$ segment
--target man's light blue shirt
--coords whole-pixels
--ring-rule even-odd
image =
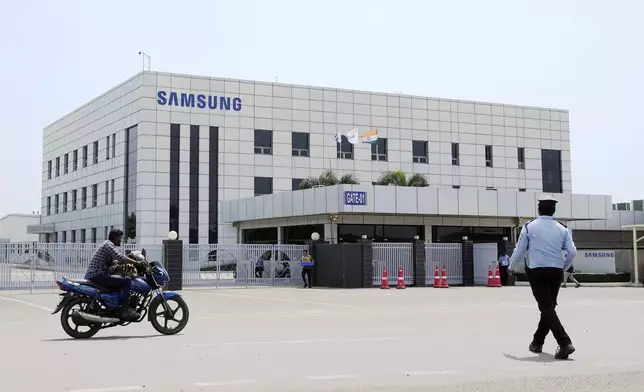
[[[523,259],[526,252],[528,252],[529,258],[529,268],[536,268],[551,267],[566,270],[571,266],[577,251],[570,233],[563,225],[556,221],[550,216],[539,216],[538,218],[527,223],[521,231],[518,242],[510,260],[510,270],[514,270],[518,262]],[[562,249],[566,251],[565,260],[562,253]]]

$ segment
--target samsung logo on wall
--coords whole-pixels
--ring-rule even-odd
[[[613,258],[615,257],[615,253],[613,252],[585,252],[584,255],[584,257],[601,258]]]
[[[157,101],[159,105],[163,105],[183,107],[191,107],[226,110],[241,111],[242,107],[242,98],[236,97],[214,96],[210,95],[198,94],[198,95],[186,93],[168,92],[160,90],[157,94]]]

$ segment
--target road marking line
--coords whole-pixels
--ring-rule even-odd
[[[350,379],[357,378],[357,375],[352,374],[348,374],[346,375],[336,375],[316,376],[308,376],[304,377],[305,379],[312,380],[327,380],[346,379]]]
[[[407,375],[417,376],[424,375],[436,375],[451,374],[455,374],[459,372],[456,370],[433,370],[431,371],[416,371],[406,372]]]
[[[259,382],[255,380],[234,380],[232,381],[228,381],[206,382],[201,382],[193,383],[193,386],[199,387],[216,386],[231,386],[242,385],[255,384]]]
[[[241,346],[264,345],[297,344],[326,343],[355,342],[380,341],[387,340],[400,340],[400,337],[369,337],[365,338],[334,339],[297,340],[271,341],[231,342],[210,343],[200,344],[188,344],[187,347],[206,347],[229,346]]]
[[[69,392],[115,392],[134,391],[141,390],[144,388],[141,386],[125,386],[121,387],[116,387],[98,388],[92,389],[72,390],[67,391]]]
[[[12,298],[0,296],[0,300],[4,300],[18,303],[30,306],[44,310],[50,312],[54,311],[53,310],[44,306],[25,301],[20,300]]]
[[[324,302],[310,301],[290,299],[286,298],[264,297],[257,296],[239,295],[224,293],[220,293],[204,291],[195,291],[183,290],[183,292],[198,293],[220,296],[234,297],[238,298],[276,301],[297,303],[327,306],[356,309],[360,306],[351,305],[330,303]]]

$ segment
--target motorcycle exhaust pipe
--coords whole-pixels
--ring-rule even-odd
[[[104,324],[117,323],[121,321],[117,318],[111,318],[101,317],[96,315],[90,314],[84,312],[76,311],[75,314],[86,320],[94,323],[101,324],[106,323]]]

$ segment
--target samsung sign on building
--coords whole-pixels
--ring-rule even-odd
[[[242,107],[242,102],[241,98],[237,97],[215,96],[202,94],[180,93],[174,92],[172,91],[168,92],[160,90],[157,94],[157,103],[160,105],[197,108],[205,109],[205,108],[214,110],[216,109],[228,111],[241,111]]]
[[[574,269],[576,273],[593,274],[612,274],[616,273],[616,254],[614,250],[579,250],[573,261]]]

